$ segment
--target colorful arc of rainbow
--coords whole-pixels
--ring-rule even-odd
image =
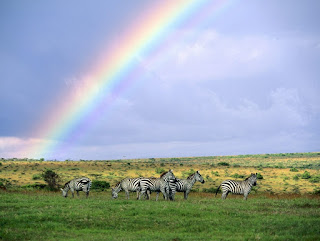
[[[92,77],[87,82],[82,91],[87,93],[83,96],[76,93],[70,94],[69,98],[64,99],[59,105],[59,110],[48,115],[47,119],[43,121],[44,124],[37,129],[36,133],[43,138],[52,140],[36,146],[28,152],[27,156],[37,158],[44,157],[48,158],[56,148],[59,140],[63,140],[77,131],[78,124],[96,111],[98,107],[108,99],[112,102],[112,96],[120,93],[122,88],[128,87],[123,81],[129,81],[124,77],[134,70],[136,57],[147,55],[155,49],[170,33],[173,28],[180,25],[209,4],[208,0],[198,0],[194,1],[165,1],[163,4],[159,3],[138,20],[136,24],[131,26],[130,31],[122,36],[124,37],[117,42],[120,47],[114,49],[108,48],[102,59],[93,70],[89,71]],[[218,5],[219,8],[225,1],[221,1]]]

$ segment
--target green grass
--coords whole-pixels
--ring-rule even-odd
[[[273,197],[250,195],[247,201],[243,201],[241,196],[231,196],[223,202],[220,198],[216,198],[211,194],[205,194],[191,193],[187,201],[182,199],[182,195],[178,194],[177,201],[173,202],[160,201],[154,202],[154,193],[151,201],[143,200],[134,200],[135,194],[131,194],[132,200],[125,200],[122,192],[118,200],[112,200],[109,192],[92,192],[87,200],[82,192],[79,197],[63,199],[59,193],[47,192],[6,192],[0,191],[0,239],[7,240],[319,240],[320,234],[320,201],[318,197],[297,196],[293,198],[289,196]]]

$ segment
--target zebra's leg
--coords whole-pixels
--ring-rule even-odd
[[[137,201],[139,198],[139,190],[136,191],[137,195]]]
[[[76,193],[77,191],[77,195],[79,198],[79,191],[77,189]]]
[[[129,197],[129,192],[130,191],[126,190],[125,191],[127,198],[127,199],[131,199]]]
[[[222,195],[222,199],[225,200],[229,192],[227,191],[228,192],[223,192]]]
[[[242,199],[247,200],[248,194],[250,193],[244,193],[244,198]]]
[[[86,193],[86,197],[87,199],[89,195],[89,191],[87,191]]]
[[[144,188],[142,189],[141,190],[139,194],[139,200],[140,200],[142,195],[145,195],[146,190]]]
[[[163,195],[165,200],[168,200],[167,191],[165,187],[161,188],[160,187],[160,191],[161,191]]]
[[[156,198],[156,202],[157,200],[158,202],[159,192],[157,192]]]
[[[187,200],[189,192],[190,192],[190,190],[188,191],[189,190],[186,191],[184,196],[185,200]]]

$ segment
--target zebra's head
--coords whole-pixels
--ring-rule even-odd
[[[118,191],[117,193],[116,189],[112,188],[112,192],[111,195],[112,193],[112,198],[116,199],[117,197],[118,199]]]
[[[204,183],[205,182],[203,178],[199,172],[198,170],[196,173],[195,171],[195,177],[196,181],[198,181],[202,183]]]
[[[254,186],[256,186],[257,178],[257,173],[253,174],[255,173],[251,173],[251,176],[246,179],[247,180]]]
[[[162,179],[167,181],[172,180],[176,180],[176,179],[175,175],[174,175],[172,170],[170,169],[169,171],[162,174],[161,174],[160,178],[162,178]]]
[[[66,183],[65,182],[64,188],[61,188],[62,194],[62,196],[66,198],[69,190],[70,189],[69,185],[70,181]]]
[[[114,199],[118,198],[118,194],[121,190],[121,182],[119,182],[114,186],[116,187],[112,188],[111,194]]]
[[[61,187],[62,195],[62,196],[66,198],[68,193],[68,189],[64,188],[63,190]]]

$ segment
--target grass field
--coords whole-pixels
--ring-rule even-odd
[[[0,190],[0,239],[5,240],[320,240],[320,153],[297,153],[291,154],[180,158],[154,158],[139,160],[69,161],[56,161],[5,159],[0,159],[0,187],[5,190]],[[47,169],[54,170],[60,177],[60,185],[71,179],[81,176],[87,176],[94,180],[103,180],[113,185],[125,177],[150,176],[159,176],[162,171],[167,171],[170,167],[178,178],[185,178],[198,169],[205,180],[205,184],[196,183],[188,199],[184,201],[182,193],[177,193],[175,203],[162,200],[155,202],[155,194],[152,194],[152,200],[135,200],[135,194],[131,194],[131,199],[126,201],[124,193],[120,191],[118,200],[111,199],[110,189],[103,191],[91,191],[88,200],[82,192],[79,197],[62,199],[61,193],[35,189],[34,185],[45,184],[40,175]],[[230,195],[223,202],[219,196],[215,197],[213,193],[222,180],[229,179],[241,180],[253,172],[258,172],[261,177],[246,201],[242,201],[242,196]]]
[[[212,194],[192,193],[187,201],[182,200],[180,196],[176,202],[137,200],[125,200],[123,195],[116,200],[111,200],[109,193],[91,193],[87,200],[83,194],[79,197],[63,199],[59,193],[47,192],[6,192],[2,191],[0,207],[0,237],[4,240],[320,240],[320,201],[317,197],[277,196],[254,195],[246,201],[235,195],[224,201],[219,198],[214,198]]]

